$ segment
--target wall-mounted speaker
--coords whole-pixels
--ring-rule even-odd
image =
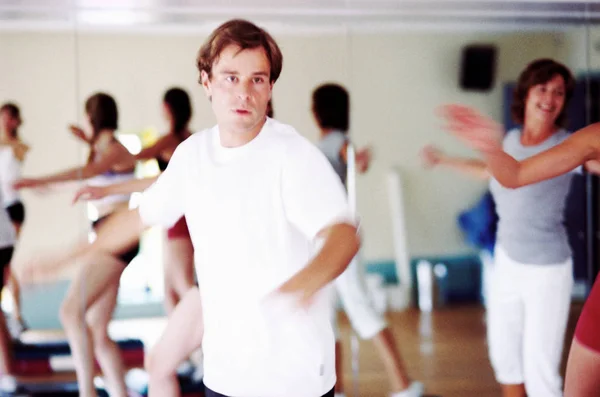
[[[460,87],[466,90],[483,91],[488,91],[493,87],[496,73],[496,64],[497,50],[495,46],[491,45],[474,44],[463,48],[462,55],[460,73]]]

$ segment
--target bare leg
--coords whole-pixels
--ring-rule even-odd
[[[173,310],[185,293],[194,286],[194,266],[193,255],[194,253],[192,243],[188,237],[181,237],[183,238],[166,239],[165,245],[164,262],[165,301],[166,312],[170,315]]]
[[[390,383],[392,392],[398,392],[407,389],[411,382],[398,349],[396,345],[395,340],[389,328],[386,327],[374,336],[372,339],[384,364]]]
[[[11,294],[13,298],[13,314],[18,322],[22,324],[21,300],[20,285],[18,281],[14,275],[9,265],[7,268],[7,274],[5,275],[6,285]],[[16,233],[17,240],[19,239],[22,226],[22,224],[17,222],[12,222]]]
[[[385,367],[391,387],[392,393],[403,391],[410,386],[411,381],[408,376],[399,351],[396,345],[393,335],[387,326],[383,317],[373,308],[364,284],[364,279],[361,266],[358,259],[354,258],[348,267],[335,281],[335,285],[344,308],[352,326],[362,338],[369,338],[373,341]]]
[[[0,376],[7,375],[12,375],[13,367],[12,339],[7,327],[6,320],[4,313],[0,308]],[[4,283],[8,281],[11,274],[10,269],[10,263],[4,263],[2,271],[5,273],[1,275]],[[5,285],[0,285],[0,293],[2,289]]]
[[[201,346],[203,331],[202,305],[198,288],[194,287],[187,292],[171,314],[165,330],[147,358],[145,365],[150,377],[149,386],[149,397],[160,397],[164,396],[177,397],[181,395],[176,375],[177,368],[192,352]]]
[[[12,356],[11,339],[6,325],[6,321],[3,312],[0,316],[0,375],[12,375]]]
[[[335,347],[335,360],[336,382],[334,390],[335,393],[344,393],[343,377],[342,346],[341,342],[336,340]]]
[[[76,371],[80,397],[89,397],[96,396],[96,391],[93,383],[94,369],[94,358],[91,334],[86,321],[86,311],[101,298],[106,289],[113,285],[117,285],[125,266],[118,258],[105,254],[97,254],[93,256],[89,254],[77,259],[78,270],[68,290],[60,309],[60,317],[68,339]]]
[[[127,397],[127,388],[125,382],[125,370],[120,350],[117,344],[108,336],[108,326],[117,303],[118,289],[118,284],[113,284],[107,287],[101,297],[88,309],[87,318],[87,322],[91,331],[95,354],[104,376],[109,394],[113,397]]]
[[[6,273],[7,287],[11,293],[13,300],[13,314],[15,317],[15,319],[21,323],[22,321],[21,303],[21,299],[20,286],[18,281],[14,275],[10,267],[8,267]]]
[[[596,396],[600,395],[600,353],[590,349],[574,338],[571,347],[568,360],[565,381],[565,397],[579,397]]]

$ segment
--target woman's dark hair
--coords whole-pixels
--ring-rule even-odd
[[[9,117],[17,119],[21,120],[19,107],[15,104],[11,102],[3,104],[0,108],[0,113],[6,112],[11,116]],[[18,128],[13,129],[15,130],[9,131],[9,132],[12,138],[18,139]]]
[[[168,90],[165,94],[163,100],[171,112],[173,125],[171,126],[172,130],[177,136],[181,136],[187,130],[189,121],[190,121],[192,114],[192,108],[190,98],[187,92],[180,88],[175,87]]]
[[[85,110],[90,120],[92,128],[92,137],[89,143],[91,149],[88,158],[88,163],[92,162],[95,156],[95,152],[94,145],[99,135],[102,130],[116,130],[118,127],[118,112],[116,103],[113,97],[105,93],[96,93],[88,98],[85,104]]]
[[[85,104],[85,110],[90,120],[93,131],[93,135],[94,139],[101,130],[105,129],[116,130],[118,127],[118,112],[116,103],[112,96],[105,93],[96,93],[88,98]]]
[[[511,115],[514,121],[519,124],[524,124],[526,102],[528,93],[531,88],[537,85],[546,83],[558,75],[563,77],[565,85],[565,98],[563,107],[555,122],[556,126],[565,127],[567,120],[566,114],[569,102],[572,97],[575,83],[572,75],[570,71],[566,66],[551,59],[539,59],[530,63],[521,74],[518,80],[516,88],[514,92],[513,101],[511,108]]]
[[[330,83],[319,86],[313,91],[312,98],[312,109],[319,125],[322,128],[332,128],[343,132],[347,132],[349,127],[349,95],[346,89],[340,85]]]

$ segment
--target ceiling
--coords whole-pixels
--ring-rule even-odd
[[[517,29],[542,29],[566,27],[600,23],[600,1],[484,0],[256,0],[0,0],[0,29],[8,30],[33,29],[79,29],[184,30],[207,30],[226,19],[234,17],[244,17],[276,28],[313,30],[345,28],[354,29],[399,29],[419,27],[433,28],[440,27],[510,28]]]

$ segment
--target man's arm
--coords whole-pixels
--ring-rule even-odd
[[[331,282],[344,271],[358,251],[360,244],[354,216],[349,206],[343,184],[324,154],[307,141],[301,141],[287,149],[282,176],[282,194],[287,220],[306,236],[308,240],[321,243],[321,250],[304,267],[278,288],[278,292],[289,294],[300,300],[299,304],[306,305],[317,292]]]
[[[347,267],[360,248],[360,240],[355,226],[345,223],[338,223],[322,231],[319,236],[325,239],[322,247],[319,252],[308,265],[281,286],[278,290],[283,293],[300,294],[301,305],[308,305],[315,294],[338,277]]]

